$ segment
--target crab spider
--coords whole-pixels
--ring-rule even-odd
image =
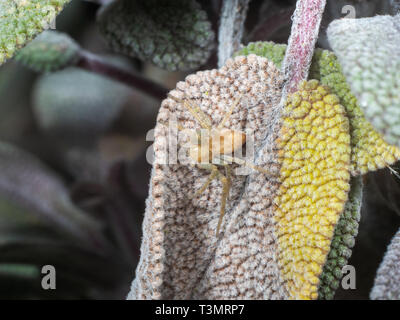
[[[234,163],[251,168],[262,173],[269,174],[270,172],[262,168],[247,162],[240,158],[232,156],[235,150],[242,147],[246,141],[246,136],[243,132],[225,128],[224,126],[241,100],[242,94],[237,98],[229,109],[225,114],[222,120],[216,127],[212,127],[209,117],[203,112],[199,106],[185,99],[180,99],[169,94],[169,97],[181,104],[188,110],[200,125],[203,130],[195,131],[197,136],[194,142],[190,145],[189,152],[189,156],[195,163],[198,168],[210,171],[210,174],[206,181],[200,189],[196,191],[193,197],[194,198],[200,195],[204,192],[214,179],[218,179],[222,184],[222,195],[219,220],[217,225],[216,236],[218,236],[225,211],[226,204],[231,186],[232,168],[229,166]],[[224,168],[224,174],[220,172],[219,167]],[[182,126],[178,125],[178,130],[184,130]]]

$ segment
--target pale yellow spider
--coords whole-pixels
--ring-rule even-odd
[[[193,198],[202,194],[214,179],[220,180],[222,184],[222,195],[220,213],[216,234],[218,236],[223,218],[225,213],[226,202],[229,196],[231,185],[232,168],[229,166],[233,163],[246,166],[266,174],[270,174],[267,170],[249,163],[242,159],[232,156],[235,150],[242,147],[246,141],[246,134],[240,131],[223,128],[235,108],[239,103],[242,97],[241,95],[236,99],[221,121],[216,128],[212,127],[211,121],[207,115],[200,109],[200,107],[192,102],[169,95],[170,98],[183,105],[190,112],[200,125],[203,130],[201,136],[199,131],[196,132],[198,138],[190,145],[189,152],[189,156],[196,164],[198,168],[211,171],[210,175],[202,187],[194,194]],[[224,167],[225,174],[221,173],[218,167]],[[178,130],[185,130],[182,126],[178,124]]]

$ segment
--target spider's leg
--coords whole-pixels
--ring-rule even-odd
[[[255,170],[262,173],[269,175],[271,175],[271,172],[261,167],[248,162],[243,159],[226,155],[220,155],[220,158],[223,160],[238,164]]]
[[[207,180],[203,185],[193,196],[193,198],[194,198],[202,194],[210,184],[218,175],[219,171],[218,172],[217,166],[213,165],[211,171],[211,172]]]
[[[180,122],[174,121],[172,122],[172,124],[179,130],[177,131],[181,131],[190,130],[185,128],[179,123]],[[163,121],[162,122],[160,121],[161,124],[167,127],[171,124],[171,122],[167,123]]]
[[[179,103],[183,104],[186,108],[193,116],[196,119],[203,129],[207,129],[210,130],[211,128],[211,121],[201,109],[198,105],[194,105],[186,100],[183,100],[174,96],[170,94],[167,96]]]
[[[217,128],[219,129],[223,128],[223,127],[228,119],[229,119],[232,114],[234,109],[239,103],[243,95],[241,94],[234,102],[231,107],[225,114],[223,119],[219,124]]]
[[[204,123],[203,128],[207,129],[211,129],[212,128],[212,124],[210,118],[201,110],[200,106],[195,103],[196,102],[186,100],[185,103],[187,108],[189,108],[189,107],[201,117]]]
[[[230,187],[231,187],[230,174],[227,174],[230,176],[228,177],[225,176],[219,172],[219,178],[222,183],[223,188],[222,192],[221,201],[220,215],[218,223],[216,232],[216,236],[218,237],[223,218],[225,214],[225,211],[227,199],[229,195]]]
[[[230,186],[232,182],[232,170],[230,166],[228,165],[227,165],[223,168],[225,168],[225,175],[228,180],[229,184]]]

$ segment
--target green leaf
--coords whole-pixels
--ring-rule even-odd
[[[362,193],[363,185],[361,177],[353,177],[350,182],[351,186],[349,197],[344,210],[335,228],[334,236],[331,244],[331,248],[326,262],[324,266],[323,271],[320,277],[319,294],[319,299],[333,299],[335,292],[339,285],[342,277],[342,268],[346,264],[352,253],[352,249],[355,243],[355,239],[358,233],[358,229],[360,217],[360,213],[362,201]]]
[[[357,175],[376,168],[376,163],[380,163],[382,148],[375,152],[376,144],[381,144],[388,150],[393,149],[374,137],[374,133],[368,122],[364,118],[355,98],[346,82],[337,59],[333,53],[327,50],[317,49],[314,55],[310,71],[310,77],[320,80],[322,84],[329,86],[334,93],[340,98],[341,103],[346,109],[350,122],[352,157],[352,174]],[[347,262],[351,255],[358,229],[362,196],[362,180],[359,176],[351,178],[350,183],[351,187],[348,200],[336,226],[329,253],[321,274],[318,294],[318,299],[332,299],[342,277],[342,268]],[[286,45],[278,44],[271,42],[258,42],[249,44],[234,55],[245,55],[254,54],[266,57],[280,67],[286,51]],[[364,149],[368,149],[368,155],[362,154]]]
[[[146,61],[150,61],[156,65],[169,71],[194,69],[205,63],[210,56],[214,45],[214,33],[205,13],[197,2],[193,0],[121,0],[112,2],[101,9],[98,16],[100,30],[112,50]]]
[[[80,46],[66,34],[54,31],[44,31],[25,47],[19,51],[15,59],[24,65],[38,72],[47,72],[59,70],[76,63],[79,58]]]
[[[327,31],[329,42],[340,62],[343,72],[367,118],[378,131],[383,134],[387,142],[400,146],[400,34],[400,15],[395,16],[377,16],[370,18],[336,20],[331,23]]]
[[[73,142],[81,143],[94,138],[105,132],[119,113],[128,100],[132,92],[130,88],[120,83],[97,74],[76,68],[69,68],[54,73],[42,75],[35,84],[33,97],[34,111],[40,128],[47,133],[67,140]]]
[[[25,44],[34,38],[37,34],[50,27],[56,16],[70,0],[0,0],[0,65],[4,63],[7,59],[12,57],[18,49],[22,48]]]

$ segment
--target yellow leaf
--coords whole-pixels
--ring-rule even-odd
[[[281,184],[277,196],[274,200],[276,207],[275,219],[277,223],[278,251],[278,258],[282,274],[291,298],[296,299],[317,299],[318,293],[319,277],[330,249],[330,243],[333,236],[335,227],[344,208],[350,188],[350,158],[351,154],[349,124],[345,109],[339,102],[339,98],[329,92],[329,88],[320,85],[316,79],[299,84],[299,90],[289,97],[283,111],[283,123],[277,145],[280,151],[280,163],[286,163],[292,160],[296,160],[296,166],[281,166]],[[323,150],[316,149],[321,144],[327,147]],[[295,131],[289,131],[293,126]]]

